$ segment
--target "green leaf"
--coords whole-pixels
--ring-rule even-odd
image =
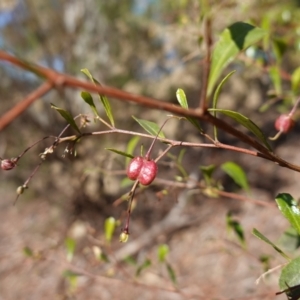
[[[234,182],[244,189],[244,190],[249,191],[249,187],[246,174],[245,173],[243,169],[237,164],[233,162],[227,162],[223,164],[222,163],[221,167],[224,172],[234,180]]]
[[[176,97],[179,103],[182,108],[188,109],[188,104],[187,99],[185,93],[182,89],[177,89],[176,93]],[[201,132],[203,132],[203,131],[197,119],[190,117],[186,117],[187,120],[193,125]]]
[[[105,220],[104,229],[105,233],[105,237],[108,242],[110,242],[114,233],[116,225],[116,220],[112,217],[110,217]]]
[[[260,129],[255,123],[245,116],[237,112],[229,110],[220,109],[216,109],[210,108],[212,109],[208,109],[208,111],[213,112],[218,112],[223,114],[231,118],[246,128],[254,134],[258,139],[260,141],[266,146],[269,151],[272,151],[272,149],[268,142],[267,138],[266,137]]]
[[[239,52],[254,44],[263,38],[267,33],[266,31],[260,28],[255,27],[249,24],[241,22],[238,22],[233,24],[224,30],[221,35],[219,40],[215,46],[212,55],[212,61],[208,85],[207,95],[210,96],[217,81],[225,67],[232,61]]]
[[[298,257],[294,259],[283,268],[279,279],[279,283],[280,289],[284,292],[285,292],[288,297],[288,299],[294,300],[298,300],[300,297],[300,271],[299,273],[300,267],[300,257]]]
[[[113,152],[123,156],[127,157],[131,159],[135,157],[134,156],[130,154],[116,149],[110,148],[105,148],[105,149]]]
[[[90,106],[96,116],[99,116],[95,105],[92,97],[90,93],[83,91],[81,92],[81,96],[86,103]]]
[[[245,247],[246,245],[246,244],[243,227],[241,225],[239,222],[233,219],[231,213],[229,212],[226,216],[226,222],[228,230],[228,231],[232,231],[235,233],[239,240],[242,246]]]
[[[151,266],[151,260],[147,259],[146,259],[143,264],[138,267],[136,271],[136,277],[138,277],[143,270]]]
[[[300,91],[300,67],[296,68],[292,74],[291,79],[292,90],[294,94],[294,95],[298,95]]]
[[[132,159],[134,157],[133,154],[136,147],[140,139],[140,137],[139,136],[135,136],[131,138],[127,145],[126,152],[128,154],[132,155]],[[131,158],[127,157],[126,160],[126,165],[127,167],[129,163]]]
[[[203,175],[205,182],[207,186],[211,185],[212,177],[213,174],[216,168],[216,166],[214,165],[210,165],[206,166],[200,166],[200,169]]]
[[[287,251],[292,252],[299,248],[300,244],[300,236],[296,230],[292,227],[290,227],[283,233],[279,239],[279,243],[282,247],[284,249]]]
[[[98,92],[99,98],[105,110],[106,114],[109,119],[112,126],[114,127],[115,125],[110,104],[106,96],[104,96],[99,93]],[[85,74],[95,85],[101,85],[91,74],[88,69],[84,68],[86,69],[81,69],[81,72]]]
[[[290,194],[284,193],[280,194],[279,193],[275,199],[275,200],[281,212],[290,223],[295,229],[298,233],[299,235],[300,233],[300,211],[299,207],[297,203]]]
[[[161,244],[163,245],[159,245],[157,253],[158,258],[159,262],[165,262],[166,258],[166,256],[167,256],[169,252],[169,248],[167,244]]]
[[[216,89],[215,94],[214,92],[213,103],[213,108],[215,109],[217,108],[217,104],[221,90],[226,81],[235,73],[235,70],[225,76]],[[214,126],[214,137],[216,141],[217,139],[217,128],[218,127]],[[213,113],[214,117],[216,117],[217,113],[215,112]]]
[[[60,115],[66,120],[68,124],[80,134],[82,134],[81,133],[74,119],[69,112],[63,109],[58,107],[53,104],[51,104],[51,108],[52,108],[59,112]]]
[[[176,285],[176,275],[174,270],[170,264],[168,262],[166,265],[168,274],[170,278],[174,285],[175,283]]]
[[[279,254],[289,261],[291,260],[289,256],[286,254],[277,246],[273,243],[266,237],[256,229],[254,228],[252,232],[256,237],[262,240],[273,247]]]
[[[27,246],[23,248],[23,252],[25,256],[29,257],[33,257],[34,253],[32,249]]]
[[[281,95],[282,93],[282,82],[281,78],[280,69],[278,66],[271,66],[269,69],[269,74],[275,89],[275,91],[277,95]]]
[[[280,64],[282,60],[282,58],[284,54],[288,48],[288,47],[287,43],[283,40],[278,38],[273,38],[272,42],[273,46],[273,51],[275,55],[277,64]]]
[[[70,263],[72,261],[74,254],[76,246],[76,241],[73,239],[69,237],[65,239],[65,245],[67,252],[67,259]]]
[[[162,131],[161,132],[160,129],[160,127],[155,123],[150,121],[139,119],[133,116],[132,116],[135,121],[138,122],[141,127],[151,135],[154,136],[156,136],[159,131],[160,131],[160,132],[158,136],[158,137],[163,138],[165,138],[165,136]]]

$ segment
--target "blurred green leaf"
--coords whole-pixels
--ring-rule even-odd
[[[177,89],[176,93],[176,97],[179,103],[182,108],[188,109],[188,104],[187,99],[185,93],[182,89]],[[187,120],[193,125],[201,132],[203,132],[203,131],[200,125],[198,120],[194,118],[190,117],[186,117]]]
[[[30,257],[32,257],[34,254],[31,248],[30,248],[26,246],[26,247],[23,248],[23,252],[25,256]]]
[[[165,262],[166,258],[166,257],[169,253],[169,248],[167,244],[161,244],[163,245],[159,245],[157,252],[157,254],[159,262]]]
[[[176,285],[176,275],[174,270],[170,264],[168,263],[166,263],[167,271],[170,278],[174,285],[175,283]]]
[[[69,237],[68,236],[65,240],[65,245],[67,252],[67,259],[70,263],[72,261],[74,254],[76,246],[76,241],[73,239]]]
[[[281,212],[290,223],[295,229],[298,233],[299,235],[300,233],[300,211],[299,207],[297,203],[290,194],[284,193],[280,194],[278,194],[275,199],[276,202]]]
[[[214,165],[210,165],[206,166],[200,166],[200,169],[204,178],[205,181],[207,186],[211,185],[211,182],[212,176],[216,168],[216,166]]]
[[[282,93],[282,83],[280,69],[278,66],[270,66],[269,69],[269,74],[275,89],[275,91],[277,95],[281,95]]]
[[[213,112],[219,112],[231,118],[246,128],[254,134],[258,139],[260,141],[266,146],[269,151],[272,151],[271,146],[270,146],[266,137],[257,125],[252,121],[248,118],[241,114],[234,111],[221,109],[214,109],[210,108],[212,109],[208,109],[208,111]]]
[[[279,279],[279,283],[280,289],[284,292],[285,292],[288,297],[288,299],[294,300],[298,300],[300,297],[300,271],[299,273],[300,267],[300,257],[297,257],[290,262],[282,269],[281,274]]]
[[[262,240],[273,247],[279,254],[289,261],[291,260],[289,256],[286,254],[278,247],[273,243],[266,237],[256,229],[254,228],[252,232],[256,237]]]
[[[294,95],[298,95],[300,91],[300,67],[299,67],[295,69],[292,74],[291,78],[291,82],[292,90],[294,94]]]
[[[99,116],[95,105],[92,97],[90,93],[83,91],[82,90],[81,95],[82,99],[90,106],[95,115],[95,116]]]
[[[300,236],[296,230],[292,227],[290,227],[283,233],[279,239],[279,244],[287,251],[292,252],[299,248],[300,246]]]
[[[247,179],[246,174],[242,168],[237,164],[233,162],[226,162],[221,165],[222,170],[229,176],[233,179],[236,184],[237,184],[246,191],[248,192],[249,191],[249,187]]]
[[[122,260],[125,262],[131,265],[136,266],[137,264],[136,260],[131,256],[127,256]]]
[[[98,93],[99,97],[100,100],[105,110],[106,114],[109,119],[112,126],[114,127],[115,125],[110,104],[106,96],[104,96]],[[91,74],[88,69],[84,68],[86,69],[81,69],[81,72],[85,74],[95,85],[101,85]]]
[[[279,65],[282,61],[282,58],[288,47],[287,43],[283,40],[278,38],[273,38],[272,41],[273,47],[273,51],[275,55],[276,59],[276,63]]]
[[[140,139],[140,137],[138,136],[133,136],[130,140],[127,145],[126,152],[128,154],[132,155],[132,157],[134,157],[133,154],[136,147]],[[131,159],[129,156],[127,159],[126,157],[126,165],[127,167]]]
[[[246,244],[243,227],[242,227],[240,223],[232,218],[232,215],[229,211],[228,214],[226,216],[226,222],[228,231],[233,231],[236,235],[238,237],[239,241],[244,248],[246,246]]]
[[[141,127],[151,135],[154,136],[156,136],[159,131],[160,131],[160,132],[158,136],[158,137],[163,138],[165,138],[165,136],[162,131],[161,132],[160,130],[160,126],[159,126],[155,123],[150,121],[139,119],[133,116],[132,116],[135,121],[138,122]]]
[[[138,277],[142,271],[151,266],[151,260],[147,259],[146,259],[143,264],[138,267],[136,271],[136,277]]]
[[[82,134],[81,133],[74,119],[69,112],[63,109],[58,107],[53,104],[51,104],[51,108],[52,108],[59,112],[60,115],[66,120],[68,124],[80,134]]]
[[[254,44],[263,38],[267,33],[266,31],[260,28],[255,27],[249,24],[241,22],[238,22],[233,24],[224,30],[220,36],[219,40],[216,44],[212,54],[212,61],[209,79],[208,86],[207,95],[210,96],[217,81],[225,67],[232,61],[239,52]]]
[[[111,217],[110,217],[105,220],[104,229],[105,233],[105,237],[108,242],[110,242],[114,233],[116,225],[116,221],[115,218]]]
[[[131,159],[135,157],[134,156],[130,154],[116,149],[110,148],[105,148],[105,150],[108,150],[123,156],[127,157]]]

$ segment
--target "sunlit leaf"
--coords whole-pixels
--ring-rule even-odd
[[[114,233],[116,225],[116,220],[112,217],[110,217],[105,220],[104,229],[105,233],[105,237],[108,242],[110,242]]]
[[[90,93],[83,91],[82,90],[81,95],[82,99],[90,106],[96,116],[98,116],[98,113],[92,97]]]
[[[155,123],[150,121],[139,119],[133,116],[132,116],[135,121],[138,122],[141,127],[150,134],[150,135],[155,136],[159,133],[158,137],[163,138],[165,138],[165,136],[161,130],[160,132],[160,126],[159,126]]]
[[[157,252],[158,259],[160,262],[164,262],[166,259],[166,257],[169,253],[169,248],[167,244],[161,244],[163,245],[159,245]]]
[[[270,65],[269,70],[270,77],[274,86],[276,94],[279,95],[283,94],[282,93],[282,83],[280,69],[278,66],[271,66]]]
[[[273,247],[279,254],[289,261],[291,260],[289,256],[277,246],[273,243],[266,237],[256,229],[254,228],[252,232],[256,237],[262,240]]]
[[[216,83],[225,67],[232,61],[239,52],[254,44],[263,38],[267,33],[266,31],[260,28],[255,27],[249,24],[241,22],[238,22],[233,24],[224,30],[220,36],[219,40],[216,44],[212,54],[212,61],[208,84],[207,95],[210,96]]]
[[[296,68],[292,74],[291,79],[292,90],[294,94],[294,95],[298,95],[300,91],[300,67]]]
[[[188,109],[188,104],[187,99],[185,93],[182,89],[178,89],[176,92],[176,97],[179,103],[182,108]],[[194,118],[190,117],[186,117],[187,120],[192,124],[201,132],[203,132],[203,131],[200,125],[198,120]]]
[[[216,109],[210,108],[212,109],[208,109],[208,111],[213,112],[218,112],[223,114],[231,118],[246,128],[250,131],[266,146],[269,151],[272,151],[271,146],[270,146],[266,137],[261,130],[253,121],[241,114],[237,112],[229,110],[220,109]]]
[[[53,104],[51,104],[51,108],[52,108],[59,112],[60,115],[66,120],[69,125],[79,133],[81,133],[76,123],[73,118],[69,112],[63,109],[58,107]]]
[[[116,149],[110,148],[105,148],[105,149],[113,152],[123,156],[127,157],[131,159],[135,157],[134,156],[130,154]]]
[[[105,110],[106,114],[110,121],[112,126],[115,126],[114,119],[112,113],[111,107],[109,102],[106,96],[104,96],[99,93],[98,92],[99,98]],[[91,74],[88,69],[84,68],[86,69],[81,69],[81,73],[82,72],[96,85],[101,85]]]
[[[300,233],[300,209],[298,204],[297,203],[290,194],[284,193],[280,194],[279,193],[275,199],[278,206],[283,215],[287,218],[290,223],[295,229],[298,233],[299,235]]]
[[[249,191],[249,187],[246,174],[242,168],[237,164],[233,162],[227,162],[223,164],[222,163],[221,167],[224,172],[233,179],[233,181],[237,184],[242,188],[247,191]]]
[[[288,299],[294,300],[298,300],[300,297],[300,271],[299,273],[300,267],[300,257],[297,257],[290,262],[282,269],[281,274],[279,279],[279,283],[280,289],[284,292],[285,292],[288,297]]]

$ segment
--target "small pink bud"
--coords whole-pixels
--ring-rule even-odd
[[[295,121],[291,119],[292,118],[288,115],[281,115],[276,119],[275,124],[275,128],[279,131],[285,133],[289,132],[293,127],[295,125]]]
[[[1,162],[1,168],[4,170],[10,170],[16,167],[17,163],[16,165],[16,159],[3,159]]]

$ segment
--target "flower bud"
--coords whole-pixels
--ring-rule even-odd
[[[123,243],[126,243],[128,241],[129,235],[128,233],[124,232],[123,231],[120,235],[119,241]]]
[[[1,168],[4,170],[10,170],[16,167],[16,159],[3,159],[1,162]]]
[[[275,128],[279,131],[284,133],[288,133],[294,126],[295,125],[295,121],[288,115],[284,115],[284,114],[278,117],[275,122]]]

